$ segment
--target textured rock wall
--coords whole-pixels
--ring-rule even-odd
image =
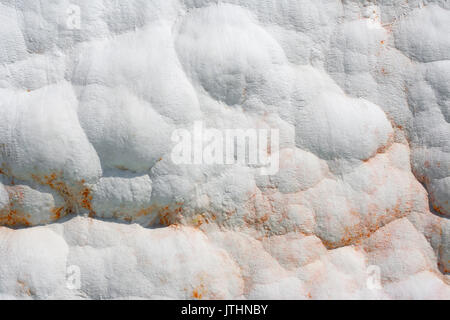
[[[450,169],[450,3],[446,1],[223,0],[37,1],[0,0],[0,298],[221,298],[325,299],[329,298],[420,299],[450,299]],[[247,165],[179,165],[171,160],[173,130],[191,126],[196,120],[214,128],[274,128],[280,131],[280,169],[275,175],[260,175],[257,169]],[[371,269],[375,271],[380,286],[370,286]],[[72,276],[79,276],[78,286],[67,285]]]

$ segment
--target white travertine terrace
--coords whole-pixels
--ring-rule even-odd
[[[164,299],[450,299],[450,1],[299,0],[133,0],[25,1],[0,0],[0,299],[84,298],[89,299],[141,298]],[[280,170],[274,176],[259,175],[257,168],[243,165],[175,165],[171,160],[173,130],[191,126],[197,120],[213,128],[275,128],[280,130]],[[80,268],[80,288],[66,285],[70,265]],[[368,270],[375,265],[380,272],[381,288],[368,287]],[[68,7],[75,5],[79,8],[80,27],[70,28]]]

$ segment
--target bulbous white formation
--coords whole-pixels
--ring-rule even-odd
[[[167,0],[118,2],[106,0],[45,3],[0,1],[0,258],[0,298],[107,298],[305,299],[350,298],[379,299],[449,299],[450,241],[450,110],[450,5],[445,1],[411,1],[401,6],[382,1],[291,0],[287,1],[232,0],[216,1]],[[272,128],[280,130],[280,167],[278,173],[263,177],[255,167],[243,165],[179,165],[171,160],[173,130],[192,126],[196,120],[216,129]],[[80,17],[73,17],[67,9],[76,5]],[[379,286],[373,286],[373,270],[379,273]],[[73,286],[73,276],[79,276],[79,286]],[[79,18],[79,25],[70,25],[71,18]]]

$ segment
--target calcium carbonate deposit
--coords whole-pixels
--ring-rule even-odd
[[[0,299],[111,299],[134,298],[167,299],[450,299],[450,1],[413,0],[90,0],[68,1],[0,0]],[[235,139],[227,148],[225,136],[229,130],[248,134],[243,149]],[[239,161],[239,151],[255,152],[251,134],[258,138],[258,158],[246,153]],[[266,156],[274,170],[265,171],[259,156]]]

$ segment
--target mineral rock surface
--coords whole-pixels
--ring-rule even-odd
[[[450,1],[282,0],[151,0],[22,1],[0,0],[0,299],[46,299],[50,298],[115,299],[119,298],[192,299],[450,299]],[[173,131],[199,123],[213,129],[276,129],[279,133],[279,168],[274,174],[261,174],[260,168],[240,162],[228,165],[173,162]]]

